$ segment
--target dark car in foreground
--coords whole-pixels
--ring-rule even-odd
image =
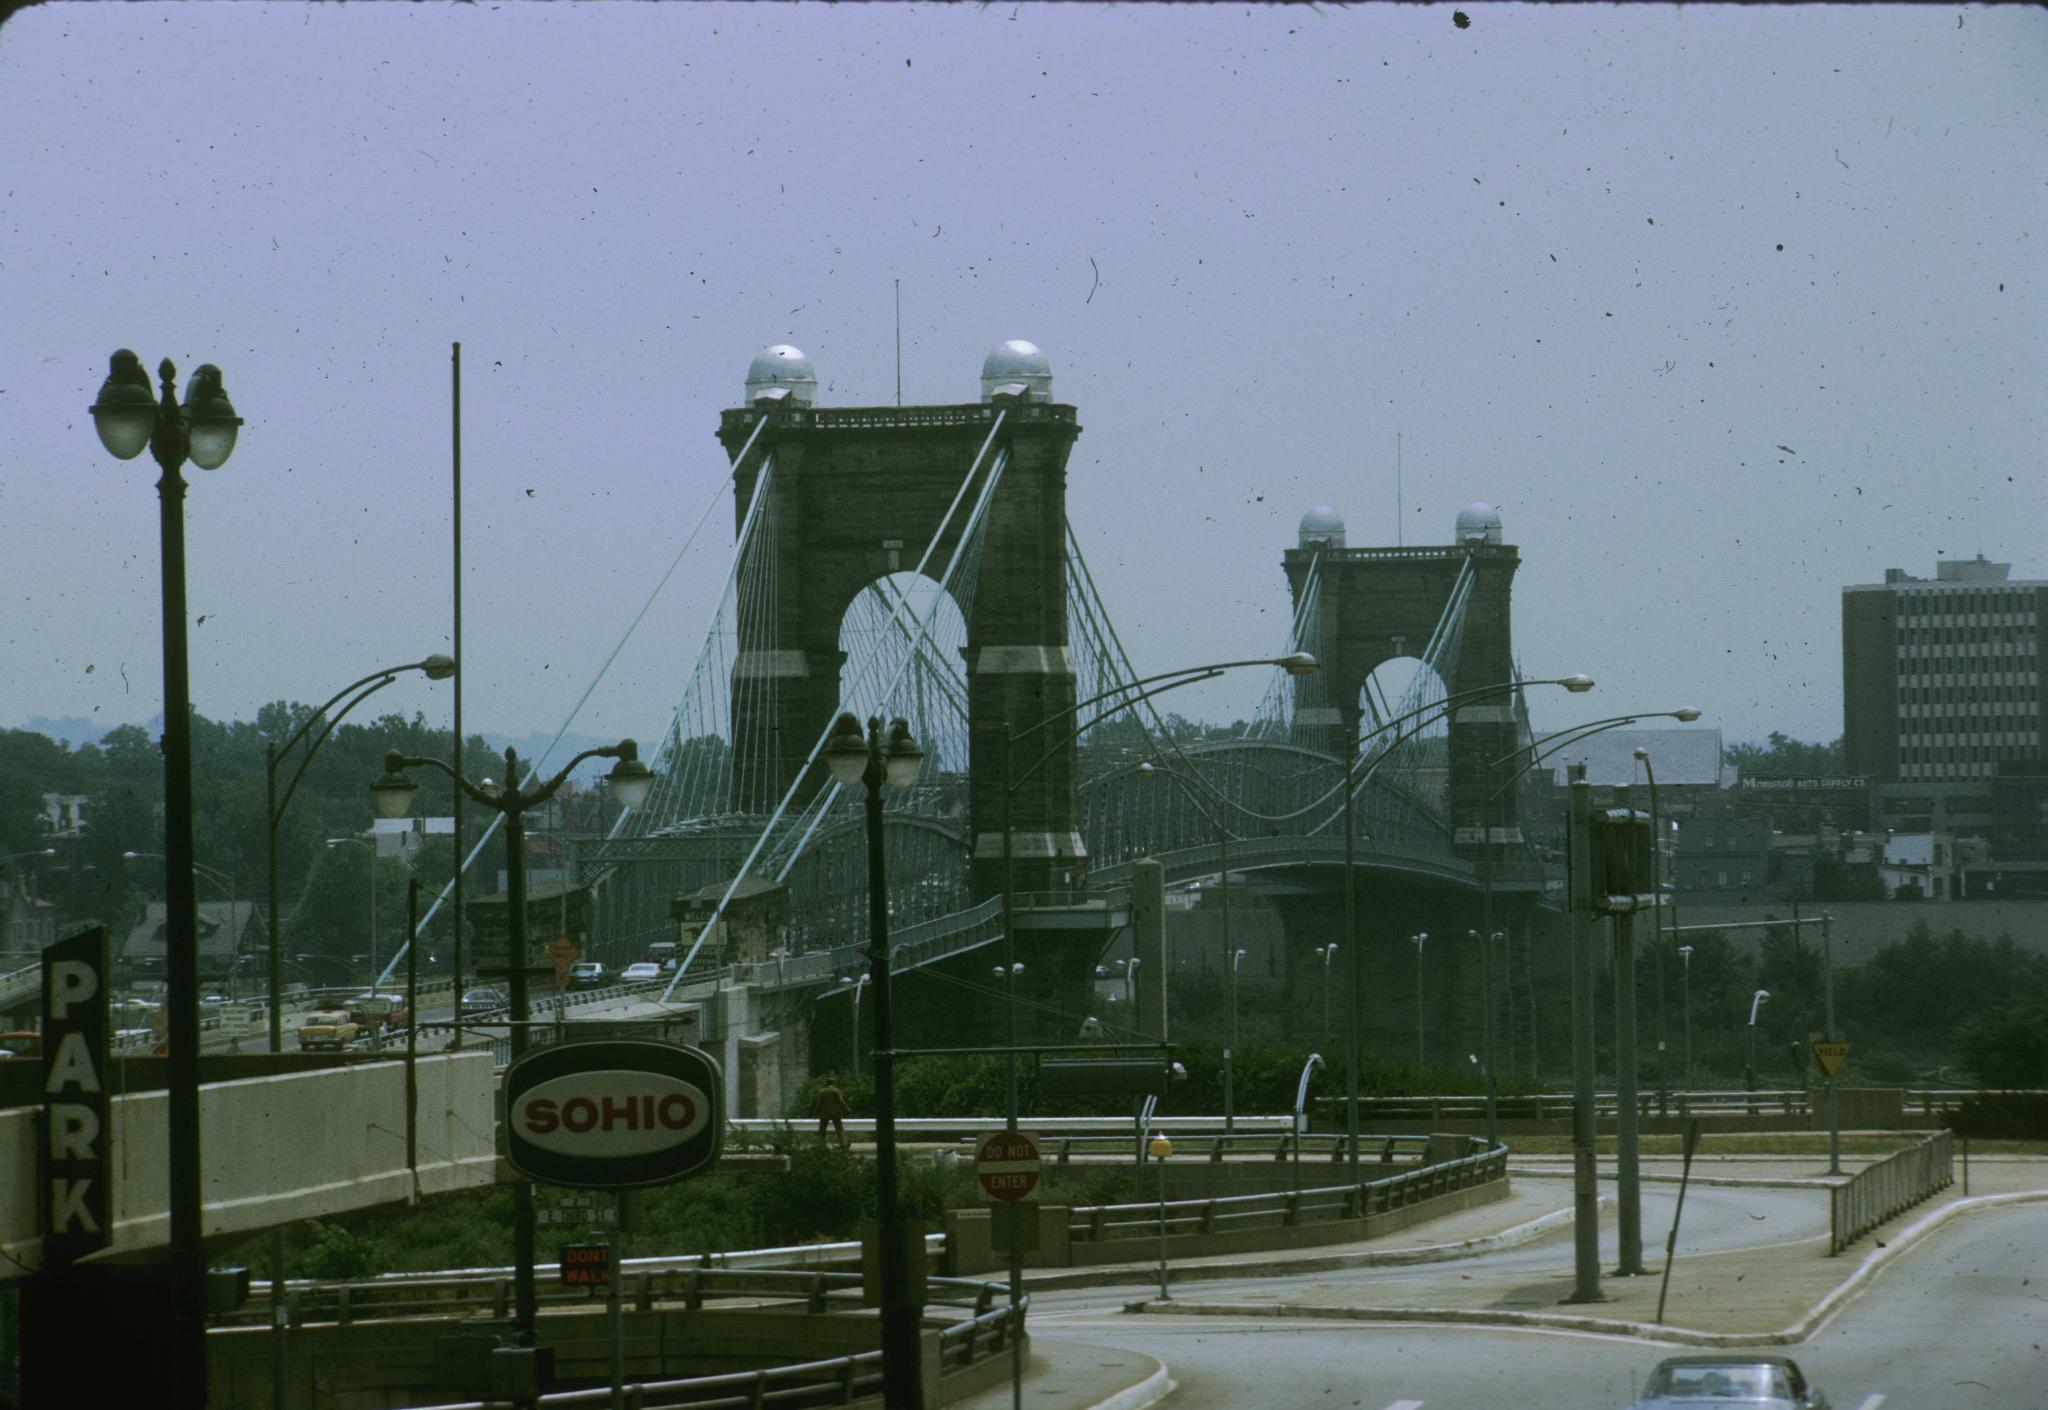
[[[1669,1358],[1656,1366],[1632,1410],[1831,1410],[1825,1396],[1807,1380],[1795,1362],[1788,1358],[1750,1355],[1703,1355]]]

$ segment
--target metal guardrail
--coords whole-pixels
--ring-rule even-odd
[[[1252,1152],[1279,1162],[1298,1159],[1313,1152],[1316,1158],[1338,1163],[1347,1160],[1350,1139],[1343,1133],[1298,1133],[1284,1127],[1275,1132],[1213,1133],[1184,1136],[1180,1145],[1191,1150],[1207,1142],[1202,1159],[1219,1164],[1229,1153]],[[1069,1165],[1075,1155],[1103,1154],[1129,1160],[1133,1151],[1134,1134],[1129,1129],[1120,1135],[1090,1134],[1051,1137],[1053,1163],[1060,1168]],[[1428,1136],[1417,1135],[1373,1136],[1360,1139],[1361,1159],[1371,1158],[1382,1164],[1393,1164],[1397,1151],[1419,1155],[1427,1150]],[[1156,1117],[1149,1125],[1152,1131],[1172,1130]],[[1277,1118],[1291,1128],[1291,1117]]]
[[[1845,1181],[1830,1188],[1830,1256],[1835,1255],[1873,1229],[1954,1182],[1952,1133],[1944,1130],[1865,1169]]]
[[[1292,1227],[1300,1224],[1360,1218],[1405,1207],[1442,1194],[1506,1178],[1507,1147],[1484,1148],[1483,1140],[1472,1138],[1475,1153],[1444,1163],[1354,1185],[1321,1186],[1292,1192],[1218,1197],[1197,1200],[1140,1202],[1075,1208],[1070,1213],[1069,1234],[1075,1244],[1158,1239],[1164,1233],[1207,1234],[1262,1227]]]
[[[881,1354],[879,1350],[750,1371],[634,1383],[626,1388],[627,1404],[642,1410],[688,1407],[846,1404],[878,1389],[881,1379]],[[861,1275],[810,1271],[689,1269],[666,1273],[629,1269],[622,1296],[630,1296],[637,1311],[650,1311],[663,1300],[698,1311],[707,1298],[744,1298],[756,1305],[800,1303],[808,1313],[828,1313],[836,1300],[851,1310],[861,1305]],[[320,1320],[342,1325],[391,1317],[432,1316],[483,1308],[502,1319],[510,1302],[510,1277],[480,1283],[474,1279],[421,1279],[390,1283],[329,1285],[324,1301],[295,1294],[292,1326]],[[973,1279],[930,1278],[933,1304],[969,1312],[938,1330],[941,1367],[962,1366],[1006,1350],[1024,1326],[1029,1307],[1028,1294],[1012,1309],[1000,1285]],[[542,1303],[603,1306],[600,1290],[571,1290],[543,1281],[536,1290]],[[608,1405],[608,1387],[544,1394],[537,1403],[544,1407]],[[510,1401],[438,1402],[418,1410],[505,1410]],[[267,1326],[268,1311],[251,1303],[237,1317]]]

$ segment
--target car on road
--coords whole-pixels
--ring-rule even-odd
[[[409,1014],[406,1009],[404,994],[392,991],[365,991],[349,999],[348,1006],[351,1020],[365,1033],[382,1028],[403,1026],[409,1022]]]
[[[482,1016],[503,1010],[509,1005],[506,998],[498,989],[487,987],[479,987],[468,990],[462,995],[458,1008],[458,1017],[464,1019]]]
[[[659,979],[662,972],[660,965],[650,961],[641,961],[629,965],[621,972],[620,979],[622,983],[643,983]]]
[[[341,1050],[355,1041],[362,1030],[345,1009],[308,1012],[297,1030],[300,1049],[306,1051],[325,1049]]]
[[[1829,1401],[1805,1377],[1794,1360],[1782,1357],[1735,1354],[1673,1357],[1662,1361],[1652,1372],[1640,1396],[1628,1410],[1829,1410]]]
[[[569,970],[570,988],[590,988],[600,986],[606,982],[606,969],[602,962],[586,960],[572,963]]]

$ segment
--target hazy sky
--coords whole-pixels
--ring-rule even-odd
[[[1069,512],[1115,622],[1142,669],[1280,649],[1290,609],[1279,559],[1310,505],[1335,504],[1358,546],[1396,539],[1395,434],[1404,436],[1406,543],[1443,543],[1464,502],[1493,499],[1520,550],[1515,646],[1530,675],[1589,671],[1603,686],[1589,701],[1543,702],[1538,724],[1695,702],[1733,738],[1840,733],[1839,587],[1979,551],[2046,578],[2048,20],[2038,8],[1537,7],[1405,8],[56,4],[17,13],[0,30],[0,725],[46,714],[141,722],[161,708],[154,465],[110,459],[85,415],[113,349],[220,366],[247,427],[224,470],[187,473],[194,700],[207,715],[246,718],[269,698],[319,699],[372,668],[448,645],[449,343],[464,343],[467,723],[511,732],[556,725],[598,670],[727,473],[714,431],[757,348],[787,339],[814,357],[828,405],[893,401],[892,280],[901,277],[905,400],[972,401],[983,353],[1003,337],[1038,341],[1085,428],[1070,465]],[[682,686],[732,544],[728,500],[575,724],[583,734],[659,738]],[[1244,676],[1178,698],[1191,713],[1247,713],[1264,683]],[[379,698],[445,720],[446,688],[407,682]]]

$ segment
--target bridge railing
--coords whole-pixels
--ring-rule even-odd
[[[1830,1189],[1830,1254],[1835,1256],[1866,1233],[1954,1182],[1952,1132],[1941,1131],[1868,1167]]]
[[[1385,1213],[1452,1192],[1506,1178],[1507,1147],[1486,1147],[1482,1139],[1472,1138],[1470,1155],[1360,1184],[1325,1185],[1289,1192],[1161,1202],[1149,1201],[1073,1208],[1068,1231],[1074,1244],[1098,1244],[1127,1240],[1156,1240],[1164,1234],[1206,1234],[1362,1218]]]
[[[1319,834],[1234,839],[1227,850],[1232,869],[1261,863],[1316,859],[1339,860],[1345,852],[1342,837]],[[1355,843],[1354,856],[1363,861],[1396,860],[1424,866],[1432,870],[1463,875],[1471,872],[1473,867],[1444,846],[1434,848],[1400,841],[1376,839]],[[1152,858],[1164,865],[1169,881],[1216,867],[1220,853],[1213,843],[1155,852]],[[1124,882],[1131,872],[1132,862],[1119,862],[1094,870],[1090,876],[1107,886]]]
[[[1287,1128],[1279,1131],[1199,1134],[1180,1137],[1176,1149],[1211,1163],[1220,1163],[1228,1155],[1249,1153],[1281,1162],[1309,1158],[1341,1163],[1349,1157],[1349,1137],[1340,1133],[1297,1133]],[[1048,1138],[1054,1165],[1067,1167],[1076,1156],[1100,1155],[1130,1157],[1134,1151],[1135,1133],[1128,1129],[1120,1135],[1104,1134],[1061,1135]],[[1400,1157],[1420,1158],[1427,1148],[1429,1138],[1418,1135],[1372,1136],[1360,1139],[1360,1158],[1391,1165]],[[1163,1127],[1156,1117],[1151,1124],[1155,1132]]]

